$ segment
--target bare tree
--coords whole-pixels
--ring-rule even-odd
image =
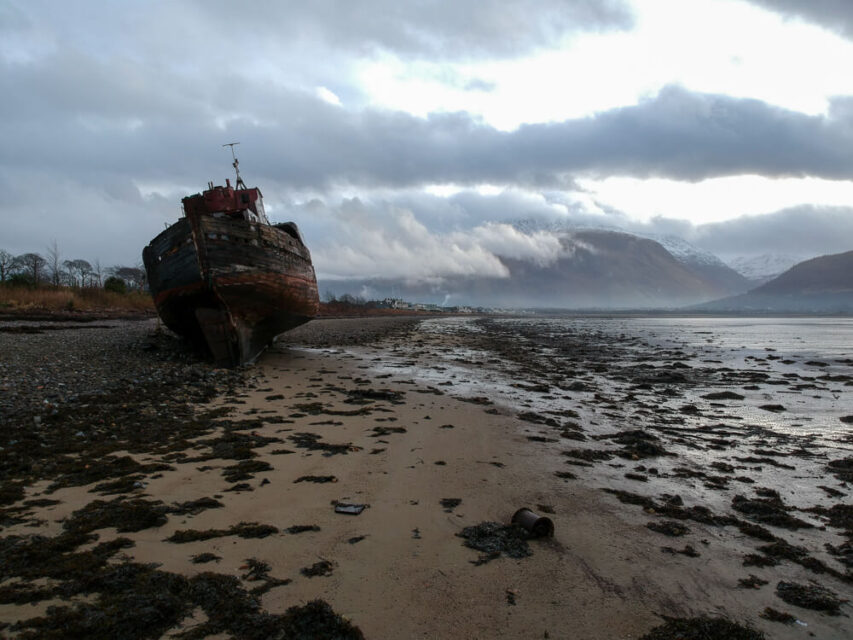
[[[81,286],[84,287],[88,286],[92,286],[92,273],[93,273],[91,264],[85,260],[76,260],[77,266],[79,271],[81,280]]]
[[[15,258],[15,266],[29,277],[33,284],[37,286],[43,279],[46,261],[41,255],[34,253],[26,253]]]
[[[99,260],[97,258],[92,266],[92,273],[93,277],[94,285],[99,288],[103,286],[103,273],[104,271]]]
[[[0,249],[0,282],[5,282],[11,271],[15,260],[14,256],[5,250]]]
[[[59,286],[62,277],[61,262],[61,254],[56,240],[54,239],[51,244],[47,247],[46,252],[47,252],[45,261],[46,263],[48,277],[54,286]]]

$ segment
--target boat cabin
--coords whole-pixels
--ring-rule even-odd
[[[242,219],[252,222],[269,223],[264,211],[262,195],[258,188],[241,188],[235,189],[230,185],[230,180],[226,178],[226,186],[215,186],[210,181],[209,188],[202,193],[182,198],[184,212],[187,217],[208,215],[215,217],[226,217]]]

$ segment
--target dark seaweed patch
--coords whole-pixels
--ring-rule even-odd
[[[294,525],[285,529],[284,528],[284,532],[291,534],[297,534],[305,532],[315,532],[321,530],[319,526],[315,525]]]
[[[207,509],[220,508],[224,506],[221,502],[213,498],[208,497],[204,497],[199,499],[175,504],[168,512],[180,515],[196,515]]]
[[[684,548],[679,550],[672,547],[667,546],[661,547],[661,551],[672,554],[679,554],[684,555],[690,557],[699,557],[700,555],[693,546],[688,544]]]
[[[395,404],[402,404],[404,401],[405,392],[382,389],[354,389],[346,391],[348,398],[345,402],[357,404],[374,401],[386,401]]]
[[[300,573],[305,576],[310,577],[327,576],[332,574],[333,568],[332,563],[326,560],[322,560],[316,563],[315,563],[309,567],[301,568]]]
[[[589,449],[570,449],[562,452],[562,455],[579,460],[590,462],[606,460],[609,460],[613,458],[613,454],[605,451],[600,451]]]
[[[129,456],[118,457],[109,455],[96,461],[83,457],[76,459],[60,459],[57,465],[60,475],[48,488],[46,492],[50,493],[60,488],[85,485],[111,478],[135,474],[141,474],[174,469],[170,465],[163,463],[140,464]]]
[[[673,521],[653,521],[646,524],[647,528],[662,534],[675,537],[678,536],[682,536],[690,533],[690,529],[685,525],[679,522]]]
[[[811,528],[812,525],[787,513],[789,508],[784,505],[777,495],[765,498],[749,499],[741,495],[736,495],[732,501],[732,508],[744,514],[751,519],[761,523],[790,529]]]
[[[765,640],[765,635],[761,632],[752,628],[743,626],[728,619],[704,617],[692,618],[672,618],[664,616],[665,624],[654,628],[638,640]]]
[[[794,616],[786,612],[779,611],[770,607],[766,607],[763,612],[759,614],[760,617],[768,620],[785,624],[792,624],[797,620]]]
[[[532,554],[527,543],[527,532],[520,526],[515,524],[505,525],[495,522],[484,522],[477,525],[467,527],[455,535],[464,539],[464,545],[476,550],[486,553],[487,561],[498,557],[503,554],[513,558],[519,558],[526,557]],[[482,564],[485,559],[482,555],[477,563]]]
[[[458,498],[444,498],[439,502],[446,512],[450,512],[462,502],[462,500]]]
[[[278,533],[279,530],[273,526],[242,522],[227,529],[191,530],[193,529],[177,531],[164,541],[176,543],[185,543],[198,541],[221,537],[235,535],[244,538],[263,538]]]
[[[308,475],[304,476],[301,476],[294,481],[294,483],[308,482],[317,483],[332,483],[337,482],[337,478],[333,475],[327,476],[321,476]]]
[[[738,580],[738,584],[740,588],[744,588],[757,589],[764,585],[768,584],[768,581],[760,578],[752,574],[750,574],[748,578],[742,578]]]
[[[114,526],[119,532],[133,532],[148,528],[161,526],[166,523],[169,508],[159,501],[149,501],[139,498],[128,500],[117,498],[108,502],[96,500],[76,511],[64,522],[63,527],[69,531],[83,533]]]
[[[735,400],[743,400],[746,398],[744,396],[734,392],[730,391],[724,391],[722,392],[715,392],[703,395],[702,398],[709,400],[724,400],[728,399]]]
[[[407,432],[407,429],[403,427],[393,427],[377,426],[372,429],[372,433],[370,437],[382,437],[387,436],[392,434],[405,433]]]
[[[826,470],[835,475],[840,480],[846,482],[853,482],[853,456],[847,456],[849,457],[831,461],[827,465]]]
[[[223,477],[229,482],[238,482],[247,480],[253,478],[255,473],[272,470],[274,468],[268,463],[263,461],[251,459],[242,460],[237,464],[225,467],[222,472]]]
[[[251,589],[250,593],[254,596],[259,596],[278,586],[283,586],[291,583],[291,579],[279,579],[270,577],[269,574],[271,567],[269,564],[256,558],[248,558],[246,562],[247,573],[242,576],[242,579],[249,582],[260,582],[263,583]]]
[[[815,584],[804,585],[792,582],[779,581],[776,588],[776,595],[789,604],[824,612],[830,615],[840,615],[840,605],[845,601],[838,598],[837,594],[826,588]]]
[[[191,561],[195,564],[199,564],[211,562],[213,561],[218,562],[222,558],[212,553],[208,552],[203,552],[205,553],[198,554],[191,557]]]
[[[314,451],[322,451],[324,456],[329,456],[341,454],[346,454],[353,448],[351,443],[341,444],[335,444],[323,442],[321,437],[316,434],[303,432],[287,436],[297,447]]]
[[[608,436],[613,442],[624,446],[616,453],[621,457],[629,459],[638,459],[662,456],[667,455],[673,455],[664,449],[656,435],[643,430],[637,429],[621,432],[612,436]]]

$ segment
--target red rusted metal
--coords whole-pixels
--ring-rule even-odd
[[[210,185],[209,190],[183,198],[184,217],[153,239],[142,252],[150,288],[160,317],[169,328],[208,350],[219,365],[235,366],[251,361],[279,334],[316,317],[319,305],[316,279],[309,252],[294,223],[269,225],[264,211],[261,191],[256,188],[246,188],[238,174],[237,190],[226,181],[226,187]]]

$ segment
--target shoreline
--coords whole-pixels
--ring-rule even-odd
[[[755,552],[756,541],[724,524],[677,518],[691,530],[686,537],[668,538],[645,525],[661,520],[650,505],[622,505],[631,495],[607,494],[584,478],[587,466],[567,465],[564,449],[589,448],[565,417],[552,418],[560,428],[534,418],[520,419],[523,408],[468,395],[460,379],[445,378],[446,385],[417,382],[405,367],[439,366],[439,355],[475,345],[455,335],[425,335],[417,330],[421,317],[315,321],[285,336],[251,368],[235,372],[214,371],[174,349],[168,337],[127,339],[153,379],[168,369],[171,383],[154,392],[178,397],[168,424],[194,423],[164,441],[133,436],[132,424],[114,449],[60,442],[72,454],[91,449],[115,474],[93,480],[77,467],[33,473],[18,499],[8,503],[3,516],[21,521],[4,525],[2,536],[61,533],[82,519],[79,512],[93,501],[139,502],[160,524],[122,533],[113,525],[92,529],[101,544],[124,538],[134,543],[120,551],[136,563],[159,562],[164,573],[192,577],[210,571],[238,580],[244,589],[268,587],[259,597],[263,612],[278,615],[321,598],[369,637],[567,637],[635,639],[662,623],[661,616],[722,615],[761,629],[773,638],[846,637],[850,620],[796,608],[809,627],[765,621],[757,616],[766,607],[793,609],[773,596],[776,579],[803,582],[819,577],[796,562],[761,568],[741,566],[743,556]],[[532,556],[515,559],[501,556],[476,566],[481,554],[463,545],[462,528],[489,521],[506,524],[519,507],[541,512],[545,506],[556,526],[555,538],[529,541]],[[178,532],[227,532],[244,522],[277,529],[260,539],[231,534],[182,543],[164,541]],[[0,622],[46,610],[44,599],[39,605],[0,604]],[[333,501],[371,505],[357,516],[334,513]],[[759,590],[738,588],[738,580],[753,574],[773,582]],[[661,546],[682,546],[686,540],[699,552],[699,558],[661,552]],[[175,506],[205,498],[223,506],[179,510]],[[180,628],[210,622],[208,613],[197,609]],[[531,385],[537,370],[518,368],[518,383]],[[849,584],[828,578],[833,589],[850,598]],[[220,559],[196,565],[191,559],[207,552]],[[91,329],[94,343],[115,329]],[[26,507],[26,501],[47,499],[60,503]],[[202,386],[182,390],[187,376]],[[253,573],[251,558],[269,566]],[[646,476],[644,495],[656,480]],[[48,494],[49,481],[63,485]],[[94,486],[116,483],[92,494]],[[448,508],[444,499],[462,501]]]

